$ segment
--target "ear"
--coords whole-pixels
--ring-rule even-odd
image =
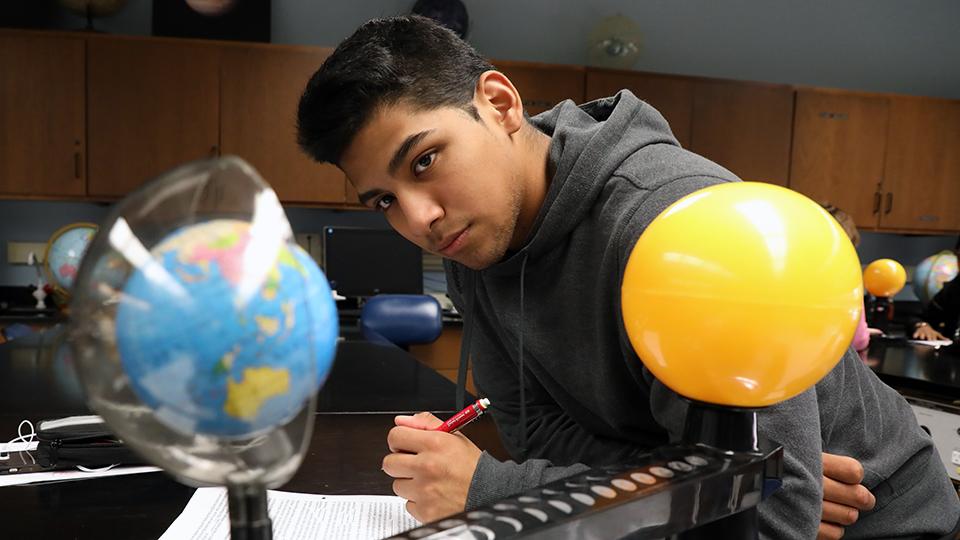
[[[512,83],[504,74],[497,71],[487,71],[482,74],[478,80],[475,92],[475,102],[482,117],[492,118],[496,125],[502,126],[510,136],[519,131],[524,123],[522,99],[519,93]]]

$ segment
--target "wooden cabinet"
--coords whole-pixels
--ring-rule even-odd
[[[179,164],[218,154],[219,136],[219,48],[213,45],[180,40],[104,37],[92,37],[88,39],[87,103],[89,168],[88,193],[93,196],[122,197],[142,183]]]
[[[0,35],[0,194],[36,196],[82,196],[85,192],[84,41],[77,38],[3,31]]]
[[[628,89],[641,99],[654,107],[665,117],[681,146],[689,149],[690,143],[693,103],[694,82],[691,78],[656,74],[594,68],[588,68],[586,76],[586,85],[585,102],[613,95],[623,89]]]
[[[550,109],[565,99],[571,99],[578,104],[584,102],[585,69],[581,66],[568,66],[518,62],[493,61],[496,68],[507,76],[518,90],[527,113],[533,116]]]
[[[414,345],[410,347],[410,353],[420,361],[435,370],[449,380],[456,382],[458,373],[461,343],[463,330],[461,325],[446,324],[440,336],[435,342],[424,345]],[[467,392],[477,395],[473,378],[472,369],[467,369]]]
[[[884,178],[884,162],[888,121],[888,98],[881,96],[824,90],[803,89],[798,91],[796,101],[790,183],[791,188],[819,202],[830,202],[852,216],[858,227],[870,229],[879,225],[882,183]]]
[[[346,202],[345,177],[334,165],[316,163],[298,148],[296,121],[298,103],[308,80],[330,53],[329,49],[300,47],[244,45],[240,46],[225,46],[222,56],[220,91],[220,132],[222,153],[236,155],[251,163],[274,189],[282,202],[342,204]]]
[[[767,182],[787,186],[789,176],[794,90],[790,86],[728,81],[697,80],[695,86],[690,149],[727,168],[744,180]]]
[[[925,98],[891,97],[883,198],[880,223],[883,228],[905,230],[960,231],[960,101]]]

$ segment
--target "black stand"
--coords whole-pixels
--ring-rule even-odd
[[[261,486],[239,485],[228,486],[228,499],[231,533],[231,540],[272,540],[272,524],[268,513],[266,490]]]
[[[866,318],[869,327],[876,328],[887,334],[891,321],[892,322],[894,305],[892,299],[888,297],[875,297],[871,296],[868,304],[866,307],[867,311]]]
[[[686,417],[683,439],[684,444],[697,445],[704,445],[726,452],[736,453],[761,454],[756,410],[721,407],[699,402],[691,402]],[[679,534],[678,538],[685,540],[705,540],[712,539],[739,540],[756,540],[758,536],[758,508],[754,506],[740,512]]]

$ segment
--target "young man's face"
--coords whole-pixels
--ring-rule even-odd
[[[460,108],[447,107],[426,111],[419,111],[402,102],[380,108],[359,132],[342,157],[341,167],[360,195],[362,203],[384,213],[391,226],[407,239],[428,251],[456,261],[474,269],[485,268],[499,261],[511,246],[518,247],[525,239],[515,238],[524,190],[514,143],[509,134],[496,119],[496,111],[480,109],[481,122]]]

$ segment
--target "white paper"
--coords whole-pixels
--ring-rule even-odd
[[[32,442],[20,442],[0,443],[0,460],[9,459],[8,455],[10,452],[29,451],[34,451],[38,446],[38,441],[34,441]]]
[[[947,339],[945,340],[917,340],[911,339],[906,341],[911,344],[935,347],[948,346],[952,344],[952,340]]]
[[[146,466],[139,466],[135,467],[118,467],[107,470],[87,472],[76,470],[62,470],[47,472],[7,474],[0,475],[0,486],[22,485],[43,482],[50,482],[69,481],[144,473],[161,471],[158,467]]]
[[[276,540],[363,540],[384,538],[418,526],[418,522],[406,512],[404,498],[389,496],[364,496],[358,495],[336,496],[294,493],[270,490],[268,494],[268,510],[272,521],[273,535]],[[229,540],[229,525],[227,515],[227,500],[225,488],[199,488],[180,515],[159,540]]]

